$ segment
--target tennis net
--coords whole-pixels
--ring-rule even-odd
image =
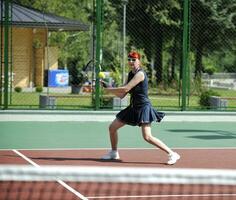
[[[82,167],[62,166],[49,166],[37,167],[21,165],[20,166],[8,165],[2,165],[0,168],[0,200],[34,200],[38,199],[43,200],[48,200],[93,199],[136,199],[179,200],[231,200],[236,199],[236,170],[191,169],[139,168],[115,167],[96,167],[86,166]]]

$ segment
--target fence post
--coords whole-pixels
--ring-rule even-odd
[[[95,108],[96,110],[99,109],[100,105],[100,84],[98,74],[100,70],[101,66],[101,32],[102,14],[102,0],[96,0],[96,71],[95,69],[96,73],[95,92]]]
[[[9,56],[8,57],[9,35],[9,12],[10,4],[9,0],[5,0],[4,3],[5,1],[4,8],[5,6],[4,13],[4,109],[7,109],[8,107],[8,82],[9,64],[8,60]]]
[[[184,0],[183,19],[183,34],[182,59],[183,63],[182,70],[182,102],[181,109],[182,111],[186,110],[187,91],[188,76],[189,62],[189,0]]]

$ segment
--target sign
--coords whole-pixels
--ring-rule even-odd
[[[48,86],[51,87],[67,87],[69,83],[69,74],[68,70],[49,70],[48,73]]]

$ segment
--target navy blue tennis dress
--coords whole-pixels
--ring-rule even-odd
[[[148,79],[146,74],[142,69],[138,69],[134,74],[132,71],[129,72],[128,77],[128,82],[132,79],[137,72],[142,71],[143,71],[145,77],[143,81],[139,83],[129,91],[130,95],[130,105],[126,108],[122,110],[116,115],[117,119],[118,119],[123,122],[130,125],[135,126],[137,125],[140,126],[143,124],[148,123],[148,124],[154,121],[159,122],[162,120],[165,115],[163,112],[159,112],[155,110],[152,106],[150,101],[148,97]]]

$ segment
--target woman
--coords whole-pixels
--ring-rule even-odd
[[[118,113],[115,120],[110,124],[109,128],[111,147],[113,149],[101,158],[106,160],[115,159],[120,159],[119,154],[117,150],[117,146],[118,140],[117,130],[127,124],[130,125],[135,126],[137,125],[141,127],[142,133],[143,138],[149,143],[159,148],[165,152],[169,155],[169,159],[167,164],[171,165],[175,163],[181,157],[175,152],[174,152],[166,145],[161,141],[153,136],[152,137],[151,130],[151,123],[154,121],[160,122],[165,114],[157,111],[153,109],[149,99],[148,98],[148,82],[146,74],[141,67],[140,57],[139,53],[133,51],[128,54],[128,63],[131,70],[128,75],[128,79],[127,84],[121,87],[109,88],[105,88],[105,92],[106,91],[115,95],[122,98],[128,93],[130,93],[130,105],[126,108]]]

